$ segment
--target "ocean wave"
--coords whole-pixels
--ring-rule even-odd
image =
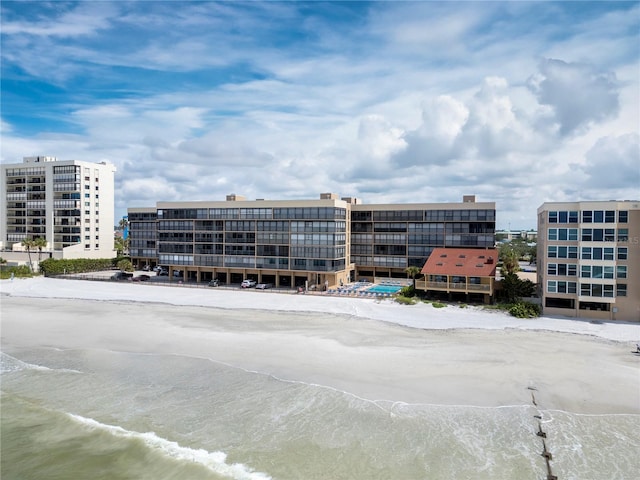
[[[77,370],[64,368],[58,369],[30,363],[22,361],[3,352],[0,352],[0,374],[15,372],[25,370],[47,371],[71,373],[83,373]]]
[[[162,438],[151,432],[140,432],[130,431],[118,426],[104,424],[92,419],[73,414],[66,414],[73,420],[90,429],[96,429],[117,437],[142,441],[147,447],[175,460],[199,464],[214,473],[235,480],[271,480],[270,476],[261,472],[257,472],[242,464],[237,463],[231,464],[227,463],[227,454],[219,451],[212,452],[202,449],[195,449],[181,446],[176,442]]]

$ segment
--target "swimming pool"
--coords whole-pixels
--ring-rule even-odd
[[[396,293],[401,290],[402,286],[403,285],[382,285],[378,284],[366,289],[367,292],[376,293],[389,293],[393,294]]]

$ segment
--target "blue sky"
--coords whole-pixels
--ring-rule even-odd
[[[128,207],[154,206],[157,201],[223,200],[231,192],[251,198],[284,199],[317,198],[322,191],[357,197],[366,203],[459,202],[464,194],[475,194],[478,201],[496,201],[499,228],[536,228],[536,208],[545,201],[640,199],[640,2],[176,2],[162,1],[10,2],[0,3],[2,35],[1,162],[20,163],[23,156],[44,155],[90,161],[110,161],[116,165],[116,216],[124,215]]]

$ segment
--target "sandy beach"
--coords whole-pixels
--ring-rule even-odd
[[[285,381],[319,385],[348,393],[362,399],[417,404],[501,406],[531,403],[531,388],[535,388],[535,400],[545,408],[580,413],[640,413],[640,357],[631,353],[640,337],[640,325],[624,323],[600,323],[560,318],[516,319],[500,312],[453,306],[437,309],[427,304],[405,306],[386,300],[283,294],[272,292],[239,291],[38,278],[0,282],[2,350],[8,353],[46,345],[61,349],[87,348],[152,354],[157,353],[192,356],[271,376]]]

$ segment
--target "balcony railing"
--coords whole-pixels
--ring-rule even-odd
[[[416,280],[416,288],[422,290],[458,291],[491,292],[491,284],[475,284],[456,282],[437,282],[420,280]]]

